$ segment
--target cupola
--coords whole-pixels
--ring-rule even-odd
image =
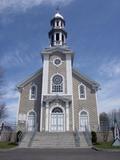
[[[67,33],[65,30],[65,21],[63,16],[57,11],[51,21],[51,26],[52,28],[49,33],[50,45],[51,46],[62,46],[66,45]]]

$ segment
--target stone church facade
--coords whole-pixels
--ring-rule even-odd
[[[54,16],[51,21],[51,29],[49,33],[50,45],[49,47],[44,49],[41,55],[43,63],[43,67],[30,77],[21,83],[17,87],[20,94],[20,98],[18,118],[18,130],[25,132],[32,132],[36,130],[39,132],[74,132],[76,129],[80,132],[85,132],[87,128],[90,131],[94,130],[96,131],[98,127],[98,119],[97,110],[96,93],[99,88],[99,84],[95,81],[94,81],[83,75],[74,69],[73,70],[74,55],[73,51],[66,45],[67,33],[65,30],[65,22],[64,18],[61,14],[57,12]]]

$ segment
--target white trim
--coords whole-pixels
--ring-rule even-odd
[[[48,92],[48,79],[49,65],[49,56],[48,55],[44,55],[43,69],[43,73],[42,86],[42,95],[46,95]]]
[[[49,132],[57,132],[55,131],[51,131],[51,118],[52,110],[57,107],[61,108],[63,112],[64,116],[64,125],[63,132],[65,132],[66,124],[65,126],[66,120],[65,121],[66,114],[65,116],[65,111],[64,107],[62,107],[59,103],[55,105],[50,108],[49,113]],[[60,131],[59,130],[59,132],[60,132]]]
[[[43,129],[42,127],[43,127],[42,121],[43,123],[43,95],[49,94],[48,93],[48,81],[49,67],[49,55],[44,55],[43,68],[42,84],[42,89],[41,104],[41,109],[40,124],[40,129],[41,133]]]
[[[41,103],[41,110],[40,123],[40,132],[42,132],[43,128],[42,129],[43,124],[42,126],[43,118],[43,108],[42,103],[43,101]],[[41,98],[43,99],[43,97]]]
[[[49,131],[49,102],[46,103],[46,108],[45,121],[45,131]]]
[[[16,123],[17,125],[18,123],[19,113],[20,105],[21,97],[21,93],[19,91],[19,93],[18,106],[17,110]]]
[[[37,100],[37,85],[34,83],[33,83],[30,88],[29,93],[29,100]],[[36,91],[35,89],[36,94],[35,92],[35,98],[31,98],[31,93],[32,87],[35,87]]]
[[[30,112],[34,112],[36,117],[37,117],[37,114],[35,110],[33,109],[29,110],[27,113],[27,117],[28,117]]]
[[[58,73],[53,74],[50,79],[50,93],[53,95],[60,94],[58,95],[63,95],[65,93],[65,89],[64,76],[57,72]],[[52,92],[52,80],[55,75],[60,75],[63,79],[63,92]]]
[[[67,85],[66,83],[67,87],[67,93],[68,95],[72,95],[72,118],[73,132],[75,130],[75,126],[74,111],[74,105],[73,90],[73,86],[72,71],[72,66],[71,59],[71,55],[67,54],[66,57],[66,73]],[[66,40],[65,36],[64,38],[64,42]]]
[[[58,67],[61,65],[62,65],[62,59],[59,57],[57,57],[52,60],[54,61],[52,61],[55,66]],[[60,64],[55,64],[55,60],[58,59],[60,60]]]
[[[89,116],[89,112],[87,110],[83,109],[79,112],[79,131],[81,131],[80,124],[80,120],[81,116],[80,116],[82,112],[86,112],[88,117],[88,128],[90,132],[90,123]]]
[[[72,117],[73,127],[73,131],[75,131],[75,124],[74,111],[74,99],[72,94]]]
[[[73,94],[72,89],[72,84],[73,86],[72,81],[72,70],[71,59],[71,55],[67,54],[66,57],[66,71],[67,85],[67,94],[71,94],[72,95]]]
[[[81,82],[78,86],[78,91],[79,99],[82,100],[86,100],[87,99],[86,90],[86,86]],[[80,97],[80,86],[84,86],[85,97],[83,98]]]
[[[69,119],[70,121],[69,116],[69,102],[66,102],[66,131],[69,131]]]
[[[26,125],[26,129],[28,132],[28,119],[30,112],[34,112],[35,114],[35,125],[37,121],[37,114],[35,110],[33,109],[32,109],[27,112]]]
[[[96,108],[97,112],[98,124],[98,128],[100,131],[100,122],[99,115],[98,102],[98,97],[97,93],[95,93],[96,99]]]

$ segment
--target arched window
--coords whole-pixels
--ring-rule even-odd
[[[53,76],[52,79],[52,92],[54,93],[59,92],[63,92],[63,77],[62,76],[57,74],[58,75]]]
[[[84,100],[85,98],[86,100],[86,86],[85,85],[81,83],[79,86],[79,98]]]
[[[35,84],[31,86],[30,91],[30,100],[36,100],[37,98],[37,86]]]
[[[82,110],[79,114],[79,130],[82,131],[86,131],[86,129],[90,130],[89,119],[89,113],[88,112],[83,110],[83,112]]]
[[[52,112],[53,113],[63,113],[62,109],[58,107],[57,107],[53,109]]]
[[[56,41],[59,41],[59,33],[56,33]]]
[[[36,112],[32,111],[31,110],[28,114],[27,126],[28,128],[26,129],[30,132],[33,132],[35,130],[36,122]]]

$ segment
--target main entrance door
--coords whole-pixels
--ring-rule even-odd
[[[64,114],[61,108],[57,107],[53,109],[51,115],[51,127],[50,128],[52,132],[63,132],[64,130]]]

